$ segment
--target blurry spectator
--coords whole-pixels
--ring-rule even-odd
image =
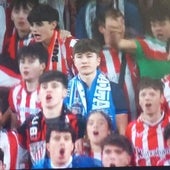
[[[21,138],[20,139],[22,146],[28,150],[31,163],[31,166],[37,164],[41,159],[45,159],[46,155],[46,143],[45,139],[46,135],[46,126],[50,125],[54,123],[57,124],[60,122],[68,122],[74,130],[76,134],[76,139],[81,138],[84,134],[83,129],[84,123],[80,116],[79,117],[76,115],[71,113],[66,107],[63,103],[64,98],[66,97],[67,93],[68,80],[66,75],[59,71],[47,71],[40,76],[39,81],[40,86],[39,91],[39,98],[41,105],[42,109],[43,110],[38,113],[34,115],[32,115],[27,119],[26,120],[18,130],[19,133]]]
[[[100,64],[101,58],[99,54],[101,49],[100,45],[94,40],[90,39],[81,39],[75,44],[74,48],[73,57],[74,63],[79,73],[69,81],[68,92],[67,99],[66,97],[65,101],[67,105],[74,113],[79,115],[83,115],[83,117],[87,118],[89,113],[93,110],[97,109],[102,110],[111,117],[112,121],[113,129],[118,131],[119,133],[124,134],[127,123],[127,104],[122,90],[118,84],[111,82],[101,72],[98,68]]]
[[[112,29],[117,28],[119,28],[120,34],[119,40],[120,39],[125,38],[125,29],[124,16],[119,10],[111,8],[108,8],[98,20],[98,24],[95,33],[96,31],[96,34],[98,29],[100,33],[95,35],[94,39],[98,40],[103,47],[103,49],[101,53],[101,61],[100,68],[103,73],[106,74],[107,78],[111,81],[117,83],[123,88],[126,98],[128,102],[128,112],[129,120],[133,120],[137,118],[137,110],[136,101],[137,103],[136,94],[136,87],[139,77],[138,70],[136,64],[133,59],[131,55],[122,51],[118,49],[117,44],[116,40],[115,42],[114,34],[112,33]]]
[[[139,103],[141,107],[142,111],[140,115],[137,120],[132,122],[128,124],[128,126],[126,130],[126,135],[131,142],[132,142],[134,149],[134,164],[137,166],[156,166],[159,160],[164,158],[168,154],[167,151],[166,143],[164,140],[163,134],[163,130],[170,121],[170,113],[165,110],[163,110],[161,106],[164,101],[163,90],[163,84],[160,80],[143,77],[140,82],[139,85]]]
[[[87,119],[86,129],[87,139],[85,137],[83,150],[84,149],[83,153],[95,159],[97,164],[97,161],[100,166],[101,162],[101,143],[105,137],[112,133],[112,125],[111,120],[109,116],[103,112],[99,110],[93,110],[89,115]]]
[[[80,155],[82,156],[77,156],[73,154],[75,138],[75,134],[74,131],[68,123],[62,123],[58,122],[58,124],[54,123],[47,126],[46,140],[47,144],[47,150],[49,154],[49,158],[43,159],[45,160],[41,160],[32,168],[52,168],[56,169],[75,168],[80,168],[97,167],[97,166],[92,158],[86,156]]]
[[[110,134],[103,140],[101,145],[102,151],[102,163],[104,167],[126,167],[131,166],[131,162],[133,157],[133,147],[131,143],[125,136],[117,134]]]
[[[47,66],[46,70],[58,70],[68,75],[69,78],[73,76],[74,72],[73,68],[72,53],[72,49],[77,40],[74,37],[70,36],[66,38],[61,37],[61,36],[58,23],[59,21],[59,15],[56,9],[52,8],[50,5],[46,4],[41,4],[32,9],[28,16],[28,20],[31,26],[31,32],[36,42],[41,42],[43,46],[47,49],[49,54]]]

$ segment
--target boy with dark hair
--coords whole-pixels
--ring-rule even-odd
[[[104,167],[122,167],[129,166],[131,165],[131,161],[133,156],[133,148],[131,143],[125,136],[117,134],[115,134],[111,133],[113,134],[108,135],[103,141],[101,145],[102,151],[102,163]]]
[[[138,69],[134,60],[131,55],[120,50],[119,49],[117,45],[117,41],[115,41],[114,34],[112,33],[112,29],[120,26],[119,31],[120,34],[119,39],[125,38],[125,23],[123,14],[117,9],[111,8],[107,8],[97,19],[97,27],[94,31],[95,34],[94,39],[98,41],[102,46],[103,48],[100,55],[101,55],[101,63],[100,68],[103,73],[107,76],[110,81],[117,83],[123,88],[128,105],[128,117],[129,121],[133,120],[137,118],[137,107],[136,103],[137,101],[136,90],[136,86],[139,78]]]
[[[81,39],[75,44],[74,49],[73,56],[74,63],[78,71],[78,75],[77,75],[69,81],[68,94],[66,100],[67,106],[77,114],[79,115],[83,115],[86,119],[91,110],[102,110],[111,117],[112,121],[113,129],[118,131],[119,133],[124,134],[127,123],[127,108],[125,99],[121,88],[116,84],[109,81],[101,72],[98,68],[99,67],[101,58],[99,54],[101,49],[100,45],[94,40],[90,39]]]
[[[54,123],[47,126],[46,141],[47,150],[49,154],[49,158],[42,160],[38,163],[32,168],[53,168],[57,169],[64,168],[78,168],[85,167],[83,168],[93,167],[97,167],[95,164],[93,159],[86,156],[77,156],[73,154],[75,139],[75,133],[71,126],[67,123],[63,123],[59,122],[58,124]]]
[[[130,40],[128,39],[120,39],[120,30],[121,26],[112,29],[112,33],[115,37],[115,41],[117,41],[117,46],[122,50],[132,53],[139,68],[140,76],[141,77],[148,77],[155,78],[159,79],[170,73],[170,69],[169,64],[170,64],[169,57],[169,53],[166,49],[168,40],[170,37],[170,17],[169,6],[160,5],[158,6],[153,6],[149,13],[148,12],[149,23],[150,21],[151,31],[153,36],[149,36],[147,35],[143,38],[138,38]]]
[[[57,70],[61,71],[66,74],[68,74],[69,78],[73,76],[73,70],[72,56],[71,58],[72,53],[72,49],[77,40],[70,36],[66,38],[62,38],[60,34],[59,27],[58,22],[59,24],[59,16],[58,11],[47,4],[41,4],[32,9],[28,16],[28,20],[31,26],[31,31],[34,38],[36,42],[41,42],[46,49],[47,49],[49,54],[48,59],[47,71],[48,70]]]
[[[9,118],[11,111],[17,116],[17,121],[18,121],[16,126],[21,125],[26,119],[30,114],[34,114],[38,113],[41,109],[40,103],[38,97],[39,77],[44,71],[46,67],[48,57],[48,53],[46,49],[39,43],[34,43],[27,46],[22,47],[19,51],[18,55],[18,59],[19,67],[22,79],[22,81],[18,84],[11,88],[9,94],[9,108],[4,116],[4,120],[5,122]]]
[[[169,112],[168,112],[162,108],[162,103],[164,102],[163,89],[163,83],[158,79],[152,79],[147,77],[143,77],[140,82],[139,85],[139,104],[141,108],[141,113],[137,120],[134,121],[130,123],[127,127],[126,131],[126,135],[128,138],[132,143],[134,147],[134,162],[136,166],[156,166],[159,160],[164,158],[167,155],[169,155],[169,151],[168,153],[167,150],[166,144],[163,137],[163,130],[170,121],[170,117]]]
[[[60,122],[68,122],[73,128],[76,134],[76,139],[84,134],[84,132],[81,132],[82,130],[80,126],[83,126],[83,121],[80,120],[80,118],[73,114],[67,109],[63,103],[63,101],[67,94],[67,84],[68,80],[66,75],[59,71],[47,71],[40,76],[39,81],[40,86],[39,91],[39,99],[41,103],[42,109],[42,111],[41,111],[35,115],[31,115],[18,130],[21,135],[21,144],[25,145],[25,146],[29,152],[30,160],[31,158],[31,163],[33,166],[38,162],[46,157],[46,144],[45,140],[46,132],[46,125],[49,125],[53,123],[57,124]]]

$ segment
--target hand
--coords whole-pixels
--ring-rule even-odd
[[[6,166],[1,160],[0,163],[0,170],[5,170]]]
[[[76,140],[75,145],[75,153],[81,155],[83,154],[83,138],[79,138],[81,139]]]
[[[66,30],[60,30],[60,35],[62,39],[63,39],[67,38],[71,36],[71,32]]]

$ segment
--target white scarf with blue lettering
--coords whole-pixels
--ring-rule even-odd
[[[85,83],[81,80],[79,76],[77,76],[70,80],[68,90],[67,106],[71,109],[73,113],[77,114],[81,114],[86,117],[87,117],[90,111],[95,110],[102,110],[106,113],[113,119],[114,116],[115,118],[115,107],[113,103],[111,88],[111,86],[109,81],[98,69],[95,79],[94,79],[90,88],[90,90],[85,84]]]

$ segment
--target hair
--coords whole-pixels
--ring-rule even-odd
[[[11,9],[15,8],[16,9],[20,9],[22,7],[24,9],[28,9],[28,7],[31,7],[32,8],[38,5],[39,3],[39,1],[37,0],[12,0],[11,5]]]
[[[132,144],[128,139],[128,138],[122,135],[118,134],[110,133],[112,134],[110,134],[104,139],[103,140],[101,144],[102,153],[103,151],[105,146],[110,145],[116,146],[122,148],[124,150],[131,156],[133,155],[133,149]]]
[[[73,55],[75,55],[77,53],[81,53],[92,52],[97,53],[95,54],[99,55],[102,48],[101,47],[98,42],[92,39],[80,39],[80,41],[79,39],[75,45],[74,44]]]
[[[105,44],[103,34],[102,35],[99,31],[99,26],[105,26],[105,22],[107,17],[113,17],[111,18],[116,19],[120,17],[121,17],[125,18],[124,17],[120,10],[118,9],[113,8],[109,7],[107,7],[104,12],[100,12],[97,16],[94,22],[92,29],[93,34],[93,38],[97,41],[100,42],[101,45],[104,45]]]
[[[91,115],[96,114],[100,114],[104,117],[107,122],[109,130],[112,131],[113,127],[112,129],[112,123],[111,119],[108,114],[107,115],[104,111],[100,110],[94,110],[90,112],[87,118],[87,123],[88,121],[91,116]]]
[[[50,141],[51,133],[52,131],[63,132],[68,132],[70,133],[72,138],[72,142],[74,143],[76,139],[76,135],[75,132],[69,123],[62,122],[58,122],[56,123],[48,124],[47,128],[46,137],[46,142],[49,142]]]
[[[159,21],[163,21],[167,19],[170,20],[170,11],[169,6],[164,5],[160,4],[161,5],[154,5],[150,10],[148,14],[149,20],[150,21],[154,21],[152,22]]]
[[[33,8],[30,12],[27,18],[30,24],[31,24],[34,22],[50,21],[49,22],[55,21],[59,22],[59,15],[57,10],[53,8],[50,5],[46,4],[39,4],[39,5]]]
[[[170,122],[169,125],[168,123],[166,127],[165,127],[163,135],[164,135],[164,139],[165,141],[169,139],[170,139]]]
[[[155,79],[148,77],[142,77],[138,85],[138,91],[140,91],[146,88],[153,88],[155,90],[160,90],[161,94],[163,94],[164,87],[163,82],[159,79]]]
[[[63,84],[63,85],[67,90],[68,84],[68,80],[67,75],[61,72],[62,71],[58,71],[50,70],[52,71],[47,71],[42,74],[39,78],[39,82],[40,84],[52,81],[57,81]]]
[[[18,52],[18,61],[24,58],[30,57],[33,58],[38,58],[40,62],[41,63],[45,63],[47,66],[48,56],[48,52],[45,48],[41,43],[33,43],[31,44],[27,45],[29,46],[23,46]]]

